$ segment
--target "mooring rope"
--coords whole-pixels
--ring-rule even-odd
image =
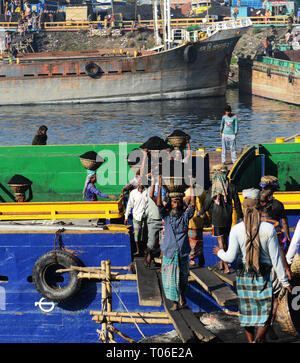
[[[114,291],[115,295],[116,294],[124,308],[125,308],[126,311],[132,319],[134,319],[133,317],[128,310],[126,306],[119,295],[116,290],[113,286],[110,280],[109,280],[105,271],[103,271],[105,274],[105,281],[109,283],[111,287]],[[144,334],[142,332],[140,328],[136,322],[134,320],[134,325],[135,325],[138,331],[139,331],[143,338],[146,338]]]

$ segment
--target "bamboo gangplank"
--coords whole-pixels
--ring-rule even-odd
[[[157,319],[151,318],[138,318],[136,317],[132,318],[121,316],[107,316],[104,314],[100,314],[98,315],[94,315],[92,319],[94,321],[96,321],[96,323],[102,323],[102,330],[103,328],[103,322],[105,322],[105,326],[106,328],[108,323],[118,323],[145,324],[172,324],[172,321],[168,318],[155,318]]]

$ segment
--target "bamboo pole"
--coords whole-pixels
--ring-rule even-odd
[[[296,137],[300,136],[300,133],[298,133],[294,135],[286,138],[285,139],[284,141],[286,142],[291,140],[295,138]]]
[[[123,333],[111,325],[107,327],[109,328],[108,329],[122,337],[124,339],[131,343],[137,343],[137,342]]]
[[[105,281],[102,281],[102,288],[101,301],[102,311],[105,311],[106,309],[106,300],[107,296],[106,283]],[[105,344],[107,341],[107,324],[105,320],[103,323],[102,321],[102,339]],[[105,260],[101,261],[101,266],[103,273],[105,273]],[[102,320],[104,320],[103,318]]]
[[[96,329],[96,332],[101,335],[103,333],[98,329]],[[117,342],[113,340],[109,343],[117,343]],[[109,327],[108,328],[109,330]]]
[[[79,272],[77,276],[79,278],[98,279],[104,279],[106,275],[99,271],[99,272],[96,273],[92,272]],[[136,274],[121,274],[117,275],[113,275],[111,278],[111,280],[115,280],[119,281],[121,280],[134,281],[137,279]]]
[[[130,323],[135,324],[133,323],[141,324],[139,323],[152,324],[172,324],[172,321],[168,318],[155,318],[157,319],[151,318],[132,318],[120,316],[109,316],[109,317],[102,314],[98,314],[100,315],[94,315],[92,319],[92,320],[102,324],[103,327],[103,322],[104,320],[108,322],[109,323]]]
[[[107,313],[113,312],[112,311],[112,297],[111,278],[111,271],[110,266],[111,268],[111,262],[110,260],[106,260],[105,263],[106,279],[106,283],[107,301],[107,310],[106,308]],[[112,342],[114,340],[114,336],[112,332],[113,331],[108,330],[108,337],[110,342]]]
[[[169,317],[168,313],[164,312],[123,312],[113,311],[104,313],[104,314],[109,317],[114,316],[119,316],[140,317],[151,317],[156,318],[154,317],[161,318],[165,318]],[[103,313],[100,311],[90,311],[90,315],[102,315]]]

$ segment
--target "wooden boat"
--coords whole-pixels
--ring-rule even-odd
[[[296,62],[292,61],[273,58],[262,56],[258,56],[253,60],[246,58],[240,58],[238,62],[239,66],[239,83],[241,92],[276,100],[298,105],[300,104],[300,62]]]

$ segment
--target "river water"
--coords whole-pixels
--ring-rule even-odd
[[[190,135],[192,148],[201,147],[211,150],[221,146],[219,131],[220,122],[226,102],[230,105],[239,118],[240,128],[237,141],[239,150],[246,145],[252,145],[257,143],[274,142],[276,137],[288,137],[300,132],[300,108],[283,103],[254,96],[243,95],[236,89],[228,89],[225,97],[186,100],[124,103],[71,105],[54,105],[1,107],[0,120],[0,145],[31,145],[32,139],[39,126],[43,124],[48,125],[48,144],[87,144],[96,143],[143,142],[152,136],[166,137],[176,129],[181,129]]]

